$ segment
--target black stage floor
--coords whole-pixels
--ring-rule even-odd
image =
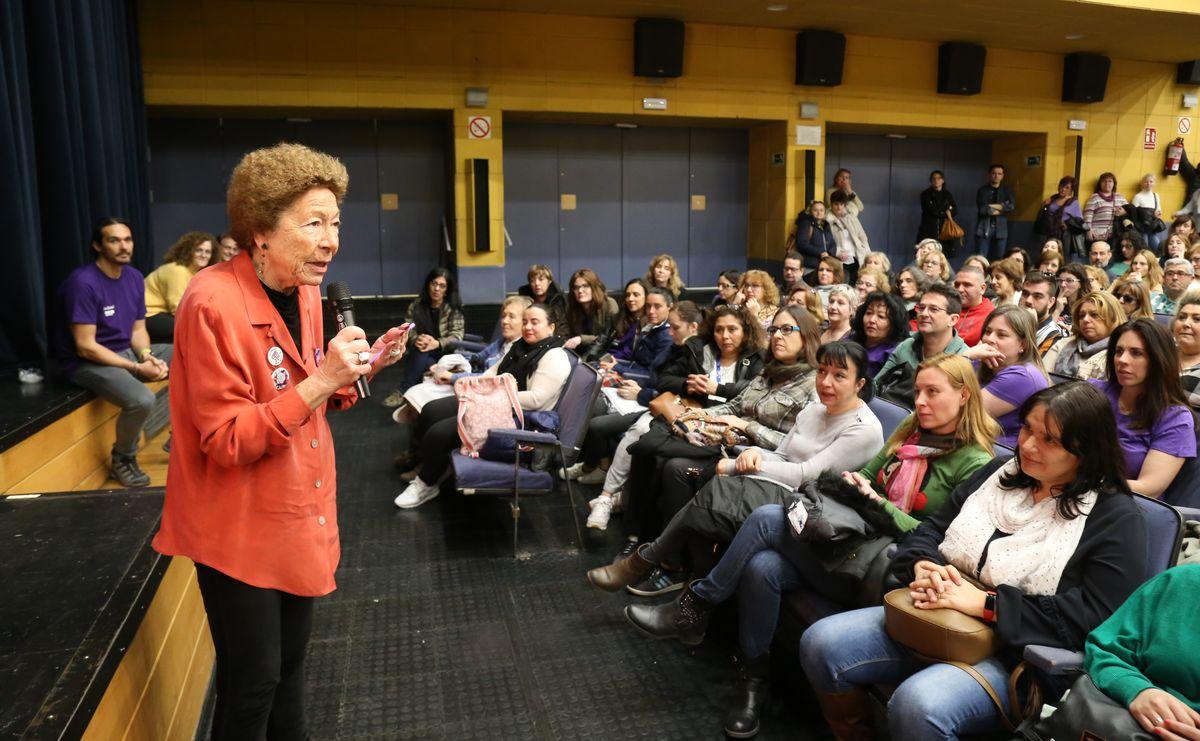
[[[343,414],[330,414],[337,444],[342,559],[336,593],[318,600],[308,666],[308,713],[314,737],[324,739],[722,739],[721,718],[732,682],[729,641],[718,636],[692,651],[674,642],[649,641],[624,622],[622,607],[636,597],[601,593],[586,583],[585,570],[608,561],[621,542],[619,519],[605,533],[586,531],[586,551],[578,552],[566,494],[525,500],[521,525],[522,560],[513,560],[508,500],[445,494],[415,511],[397,511],[391,501],[401,485],[391,463],[398,429],[376,399]],[[759,739],[804,739],[828,737],[801,682],[776,681],[775,698]],[[777,651],[783,673],[794,653]],[[579,506],[595,490],[584,487]]]

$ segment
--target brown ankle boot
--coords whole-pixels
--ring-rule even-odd
[[[838,741],[870,741],[875,738],[868,695],[865,690],[857,688],[848,693],[816,693],[826,721]]]
[[[642,551],[646,546],[642,545],[628,557],[614,564],[589,570],[587,574],[588,580],[595,586],[606,591],[615,592],[627,586],[638,583],[647,577],[656,565],[642,557]]]

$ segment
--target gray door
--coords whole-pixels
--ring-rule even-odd
[[[746,247],[748,224],[747,189],[748,177],[748,139],[744,131],[733,129],[690,129],[691,195],[703,195],[706,201],[704,209],[689,211],[689,245],[688,268],[684,276],[689,285],[714,286],[719,272],[731,268],[742,269],[746,267]]]
[[[677,259],[685,282],[712,286],[720,269],[746,267],[748,138],[745,129],[716,130],[651,127],[624,130],[608,126],[511,124],[506,125],[504,147],[505,223],[513,242],[505,258],[508,291],[525,282],[525,272],[531,263],[549,264],[563,287],[574,270],[590,266],[616,294],[625,280],[643,275],[652,256],[666,251]],[[690,195],[705,195],[705,210],[690,210]],[[560,198],[574,195],[574,210],[562,210]]]
[[[861,219],[873,249],[887,252],[896,267],[911,262],[920,215],[919,195],[929,184],[931,170],[941,169],[946,177],[946,186],[954,197],[959,209],[956,220],[967,234],[965,248],[959,256],[973,252],[973,232],[975,225],[974,193],[985,182],[991,154],[991,142],[987,140],[910,138],[889,140],[881,135],[832,134],[828,138],[826,168],[830,177],[839,166],[852,170],[855,191],[864,199],[866,209]]]
[[[151,156],[150,176],[154,197],[152,208],[155,250],[161,254],[182,233],[193,230],[226,231],[225,191],[231,171],[247,151],[285,141],[302,143],[338,157],[349,171],[350,186],[342,211],[339,253],[332,263],[327,281],[344,280],[356,295],[416,293],[425,272],[439,262],[442,243],[440,224],[446,198],[446,156],[445,127],[440,123],[412,123],[321,120],[291,122],[277,119],[163,119],[149,120]],[[398,193],[400,206],[397,211],[380,211],[381,182],[384,192]]]

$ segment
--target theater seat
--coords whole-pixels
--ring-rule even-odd
[[[875,396],[868,402],[868,406],[878,419],[882,427],[884,440],[888,439],[899,425],[912,411],[893,402]]]
[[[1178,558],[1183,531],[1183,518],[1180,512],[1166,503],[1140,495],[1135,495],[1135,499],[1145,519],[1147,530],[1147,580],[1174,565]],[[1081,672],[1083,668],[1084,653],[1053,647],[1031,645],[1025,647],[1024,658],[1036,668],[1050,675],[1063,675]]]
[[[1184,460],[1183,464],[1175,477],[1159,499],[1175,507],[1200,508],[1200,459],[1193,457]],[[1200,450],[1200,425],[1197,425],[1197,445]]]

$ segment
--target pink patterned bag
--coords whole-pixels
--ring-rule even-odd
[[[462,454],[477,459],[491,429],[521,429],[524,423],[523,413],[517,398],[517,383],[511,374],[506,373],[496,376],[476,376],[459,378],[453,386],[459,402],[457,422]]]

